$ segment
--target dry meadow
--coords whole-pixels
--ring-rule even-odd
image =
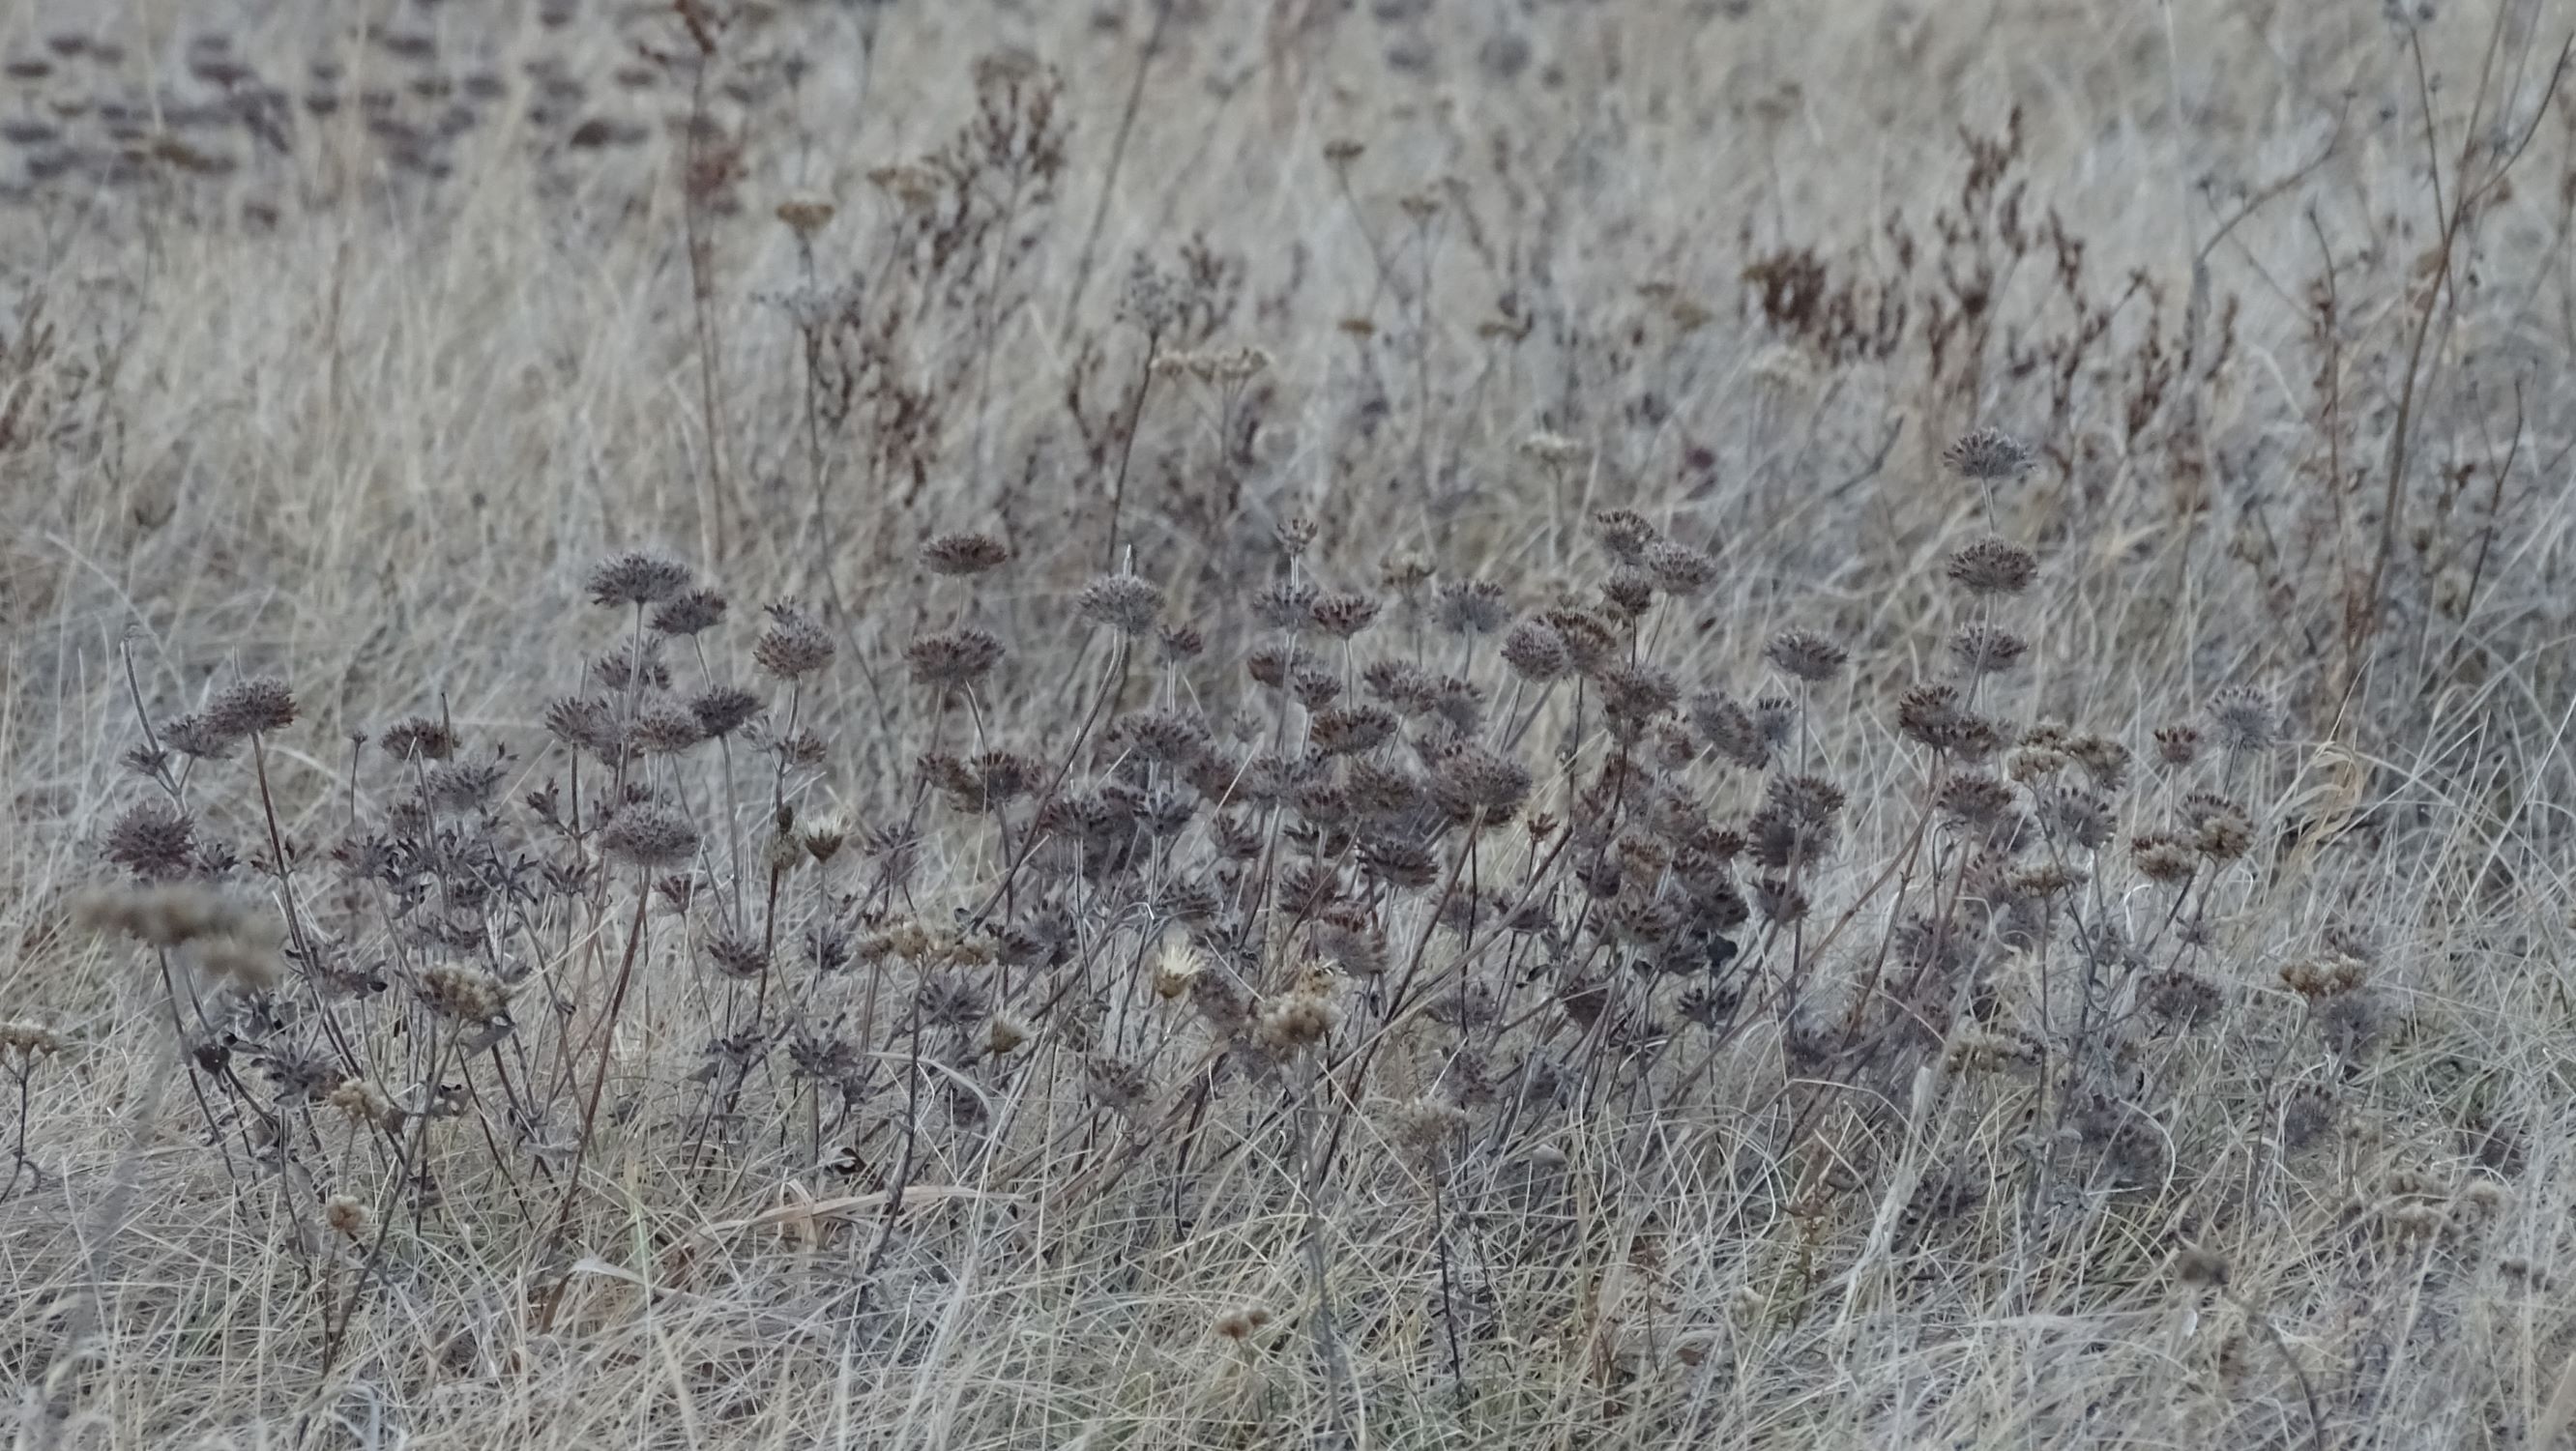
[[[2576,1425],[2576,630],[2576,101],[2569,0],[1807,0],[204,0],[18,0],[0,13],[0,942],[0,1434],[12,1448],[1534,1448],[2550,1448]]]

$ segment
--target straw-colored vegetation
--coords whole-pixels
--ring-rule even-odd
[[[596,0],[96,0],[0,15],[0,750],[9,778],[0,1041],[0,1430],[14,1447],[2531,1447],[2561,1444],[2576,1414],[2576,1003],[2571,1003],[2576,127],[2563,0],[2446,4],[1372,1],[600,5]]]

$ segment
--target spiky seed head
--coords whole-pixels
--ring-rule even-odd
[[[1318,524],[1310,517],[1299,515],[1283,519],[1276,527],[1276,536],[1282,550],[1292,559],[1303,555],[1313,545],[1319,534]]]
[[[990,632],[973,626],[918,637],[905,646],[904,653],[914,682],[941,690],[971,687],[1000,662],[1005,652],[1001,640]]]
[[[1434,590],[1432,613],[1435,625],[1445,633],[1463,637],[1489,635],[1503,628],[1510,618],[1505,592],[1500,586],[1484,579],[1446,580]]]
[[[701,743],[707,736],[697,717],[683,705],[669,700],[654,700],[637,709],[631,723],[629,738],[638,748],[650,754],[669,755],[681,753]]]
[[[2266,750],[2279,742],[2285,729],[2285,715],[2277,695],[2265,688],[2248,685],[2235,685],[2221,689],[2212,696],[2205,711],[2214,733],[2224,750],[2242,753]]]
[[[231,739],[283,729],[296,721],[299,709],[290,690],[283,681],[274,677],[255,677],[237,682],[219,694],[208,708],[206,717],[218,735]]]
[[[727,613],[728,601],[722,593],[710,588],[699,588],[685,591],[662,603],[652,615],[652,629],[665,636],[692,637],[720,624]]]
[[[1601,585],[1605,613],[1620,621],[1635,621],[1652,608],[1656,583],[1643,569],[1621,565],[1614,568]]]
[[[798,601],[782,600],[766,607],[768,622],[754,649],[754,658],[761,668],[782,679],[797,680],[821,670],[832,662],[837,648],[829,633]]]
[[[1310,606],[1310,619],[1315,628],[1334,639],[1349,640],[1368,629],[1376,620],[1382,608],[1381,602],[1370,596],[1354,593],[1335,593],[1315,599]]]
[[[1963,478],[1982,481],[1996,481],[2017,478],[2028,471],[2034,461],[2033,450],[2016,437],[1991,427],[1981,427],[1958,438],[1943,449],[1942,462],[1954,473]]]
[[[1009,561],[1012,552],[1000,540],[979,532],[941,534],[925,542],[920,552],[923,563],[934,573],[952,577],[969,577],[997,569]]]
[[[2188,723],[2177,723],[2156,728],[2154,732],[2159,757],[2167,766],[2186,767],[2193,763],[2197,757],[2202,735],[2197,727]]]
[[[1514,624],[1505,636],[1501,649],[1504,661],[1521,679],[1540,684],[1552,682],[1569,673],[1573,662],[1565,639],[1553,626],[1532,617]]]
[[[1625,657],[1619,632],[1598,616],[1588,611],[1574,608],[1558,608],[1544,611],[1538,618],[1556,632],[1565,645],[1572,668],[1579,674],[1592,675]]]
[[[1992,536],[1967,543],[1951,555],[1947,568],[1948,577],[1973,594],[1983,597],[2020,595],[2037,580],[2037,558],[2020,546]]]
[[[193,713],[170,720],[162,729],[161,737],[169,748],[193,759],[204,760],[220,760],[229,756],[239,737],[221,732],[209,715]]]
[[[105,836],[104,851],[109,860],[148,880],[177,880],[192,873],[195,821],[185,810],[165,800],[154,797],[129,807],[117,817]]]
[[[1164,657],[1167,661],[1177,663],[1196,659],[1204,652],[1205,642],[1202,632],[1196,628],[1185,624],[1164,625],[1159,632]]]
[[[1949,638],[1947,645],[1951,657],[1962,673],[1971,676],[2000,673],[2010,670],[2020,662],[2029,649],[2027,641],[2011,631],[1994,625],[1979,623],[1963,627]]]
[[[759,696],[741,687],[716,686],[702,691],[689,701],[689,711],[707,738],[721,738],[741,729],[761,713],[763,704]]]
[[[461,743],[453,730],[442,722],[414,715],[385,728],[379,743],[387,755],[398,761],[444,761],[455,752]]]
[[[1662,538],[1660,531],[1642,515],[1631,509],[1614,508],[1596,511],[1592,521],[1605,549],[1618,564],[1639,568],[1644,564],[1648,548]]]
[[[642,606],[670,599],[688,587],[692,575],[688,566],[671,557],[648,551],[628,551],[613,556],[593,566],[585,585],[593,602],[606,606]]]
[[[1150,582],[1130,573],[1097,577],[1077,595],[1076,610],[1083,619],[1131,638],[1142,637],[1155,629],[1163,607],[1162,591]]]
[[[1205,969],[1205,960],[1186,939],[1176,934],[1165,941],[1152,966],[1152,986],[1157,997],[1165,1001],[1176,1000],[1188,994],[1197,975]]]
[[[623,806],[601,831],[598,841],[603,851],[620,860],[645,869],[665,869],[683,864],[693,856],[699,841],[699,832],[688,816],[676,808],[648,800]]]
[[[559,742],[613,763],[625,752],[625,734],[614,707],[597,696],[574,696],[555,699],[547,707],[542,718],[547,731]]]
[[[1718,571],[1716,561],[1704,551],[1670,540],[1658,540],[1648,545],[1643,553],[1641,567],[1654,586],[1678,598],[1693,598],[1703,593],[1716,582]]]
[[[1777,633],[1765,647],[1764,656],[1772,665],[1791,677],[1811,683],[1822,684],[1836,677],[1849,659],[1848,651],[1829,637],[1813,631],[1793,628]]]
[[[775,209],[776,218],[801,240],[809,240],[831,222],[837,213],[830,202],[814,197],[797,197],[781,202]]]
[[[2198,853],[2192,843],[2169,832],[2153,832],[2136,836],[2131,844],[2132,857],[2141,874],[2151,881],[2167,885],[2187,881],[2198,868]]]
[[[1480,820],[1489,826],[1510,820],[1526,801],[1533,784],[1532,773],[1521,762],[1476,742],[1463,742],[1448,749],[1432,767],[1429,783],[1431,796],[1453,820],[1463,823]]]

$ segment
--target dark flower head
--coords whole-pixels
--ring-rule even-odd
[[[171,749],[194,759],[217,760],[226,758],[239,737],[221,732],[209,715],[193,712],[168,722],[161,732],[162,738]]]
[[[914,682],[941,689],[971,687],[996,665],[1006,653],[1000,640],[988,631],[972,627],[919,637],[907,644],[904,651]]]
[[[562,697],[547,705],[543,720],[548,733],[563,744],[613,763],[623,755],[625,736],[614,707],[597,696]]]
[[[1348,640],[1365,631],[1377,618],[1381,609],[1380,601],[1366,595],[1345,593],[1324,596],[1316,600],[1311,607],[1312,624],[1323,633],[1338,639]]]
[[[664,869],[686,863],[696,850],[699,834],[693,822],[681,811],[660,803],[644,802],[623,806],[600,832],[599,844],[610,856],[646,869]]]
[[[1982,481],[1991,481],[2017,478],[2031,467],[2035,457],[2029,446],[2011,435],[1990,427],[1981,427],[1957,439],[1945,447],[1941,456],[1944,464],[1960,477]]]
[[[673,558],[644,551],[627,551],[594,565],[586,583],[592,601],[602,605],[646,605],[667,600],[689,586],[690,568]]]
[[[433,761],[448,759],[461,744],[452,729],[442,722],[416,716],[397,722],[385,730],[380,741],[381,749],[398,761],[424,760]]]
[[[754,659],[764,670],[783,679],[796,680],[821,670],[830,664],[837,650],[829,632],[796,600],[783,600],[765,608],[769,622],[754,649]]]
[[[638,748],[650,754],[667,755],[683,752],[701,743],[707,736],[697,717],[686,707],[674,701],[665,699],[648,702],[633,714],[629,737]]]
[[[1848,660],[1848,652],[1840,644],[1819,633],[1801,629],[1789,629],[1776,634],[1764,649],[1765,658],[1786,675],[1811,683],[1823,683],[1834,678]]]
[[[1988,624],[1971,624],[1954,633],[1948,641],[1949,653],[1962,672],[1971,676],[2004,672],[2016,666],[2027,652],[2028,644],[2022,637],[2008,630]]]
[[[1988,537],[1961,547],[1951,557],[1946,571],[1951,579],[1974,594],[1981,596],[2017,595],[2027,590],[2037,577],[2037,561],[2029,551],[2000,538]]]
[[[1655,586],[1676,597],[1689,598],[1705,592],[1717,579],[1717,564],[1706,552],[1669,540],[1651,543],[1643,553],[1642,568]]]
[[[729,605],[724,595],[712,589],[700,588],[682,593],[662,604],[652,617],[652,628],[663,635],[686,637],[694,636],[722,622]]]
[[[292,724],[298,716],[297,704],[284,681],[272,677],[257,677],[240,681],[218,695],[205,714],[212,729],[223,738],[232,739],[282,729]]]
[[[1489,635],[1502,628],[1510,618],[1504,592],[1499,586],[1485,580],[1452,580],[1440,584],[1434,592],[1433,617],[1438,627],[1446,633],[1461,636]]]
[[[1647,549],[1662,537],[1653,524],[1632,509],[1604,509],[1595,513],[1593,521],[1605,548],[1619,564],[1635,567],[1644,564]]]
[[[1281,579],[1258,591],[1252,601],[1253,615],[1265,628],[1285,630],[1303,629],[1311,623],[1320,592],[1313,584],[1302,580]]]
[[[155,798],[141,802],[121,813],[106,833],[104,851],[110,860],[143,878],[154,880],[177,880],[190,874],[195,839],[193,819],[180,808]]]
[[[1480,744],[1465,742],[1450,748],[1432,767],[1429,783],[1431,797],[1455,822],[1481,821],[1488,826],[1508,821],[1526,801],[1534,781],[1526,765]]]
[[[2278,742],[2285,727],[2284,712],[2277,697],[2263,688],[2239,685],[2224,688],[2212,696],[2207,707],[2207,718],[2220,745],[2231,752],[2243,752],[2265,750]]]
[[[1077,613],[1085,620],[1133,638],[1142,636],[1155,628],[1164,604],[1160,589],[1150,582],[1132,574],[1098,576],[1082,589],[1076,600]]]
[[[1571,670],[1572,662],[1565,638],[1552,626],[1538,619],[1524,619],[1512,627],[1505,637],[1501,652],[1505,663],[1524,680],[1543,684],[1559,679]]]
[[[988,535],[970,532],[946,534],[932,538],[921,547],[921,557],[925,566],[935,573],[955,577],[967,577],[990,571],[1008,562],[1011,556],[1007,546]]]
[[[748,724],[763,709],[761,699],[753,692],[737,687],[712,687],[691,698],[688,708],[707,737],[713,738],[726,736]]]

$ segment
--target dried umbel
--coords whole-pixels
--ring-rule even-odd
[[[1716,582],[1718,570],[1715,560],[1704,551],[1669,540],[1660,540],[1646,546],[1639,566],[1655,587],[1677,598],[1694,598],[1705,592]]]
[[[1647,548],[1662,538],[1659,530],[1639,513],[1629,509],[1607,509],[1594,513],[1593,522],[1605,548],[1618,564],[1636,567],[1644,565]]]
[[[386,728],[379,740],[380,749],[397,761],[441,761],[452,755],[461,744],[453,730],[443,723],[422,717],[410,717]]]
[[[1971,676],[2002,673],[2016,667],[2027,653],[2028,642],[2012,631],[1993,625],[1980,623],[1967,626],[1955,632],[1947,642],[1948,652],[1962,673]]]
[[[2205,714],[2220,745],[2231,752],[2253,752],[2267,749],[2279,742],[2286,726],[2285,715],[2277,696],[2261,687],[2240,685],[2223,688],[2211,697]]]
[[[1526,800],[1533,785],[1532,773],[1521,762],[1475,742],[1463,742],[1448,749],[1432,766],[1428,784],[1431,797],[1454,822],[1493,825],[1511,820]]]
[[[1773,737],[1754,713],[1723,691],[1712,689],[1696,692],[1688,701],[1687,712],[1692,728],[1720,757],[1744,769],[1759,770],[1768,766],[1774,747]]]
[[[1828,637],[1812,631],[1792,628],[1775,634],[1765,647],[1764,656],[1772,665],[1793,678],[1810,683],[1825,683],[1837,676],[1849,659],[1848,651]]]
[[[1899,700],[1898,725],[1905,736],[1937,752],[1967,761],[1984,760],[2004,744],[2000,728],[1969,710],[1957,689],[1943,683],[1915,686]]]
[[[2233,861],[2245,855],[2252,843],[2254,828],[2250,815],[2242,806],[2228,798],[2205,792],[2194,792],[2184,799],[2181,810],[2197,850],[2214,862]]]
[[[1436,626],[1444,632],[1456,636],[1478,636],[1489,635],[1503,628],[1510,615],[1505,593],[1501,587],[1485,580],[1454,580],[1445,582],[1433,592],[1432,617]]]
[[[645,551],[627,551],[594,565],[585,584],[592,601],[605,606],[643,606],[671,599],[689,586],[691,574],[688,566],[667,556]]]
[[[914,682],[940,690],[972,687],[1001,660],[1005,652],[1001,640],[988,631],[972,626],[915,638],[903,650]]]
[[[740,687],[709,687],[690,699],[687,709],[705,736],[712,739],[727,736],[747,725],[761,713],[764,704],[757,695]]]
[[[651,618],[652,629],[664,636],[693,637],[720,624],[727,613],[728,603],[724,595],[712,589],[701,588],[683,592],[662,603]]]
[[[934,573],[954,577],[969,577],[997,569],[1009,561],[1011,555],[1007,546],[991,536],[979,533],[953,533],[937,536],[924,543],[920,552],[924,565]]]
[[[1154,631],[1163,606],[1162,592],[1150,582],[1136,576],[1123,574],[1098,577],[1085,586],[1076,599],[1076,610],[1083,619],[1134,639]]]
[[[1999,538],[1988,537],[1966,544],[1953,553],[1947,565],[1947,576],[1970,592],[1981,597],[2010,596],[2023,593],[2037,580],[2037,560],[2028,550]]]
[[[255,677],[238,682],[220,693],[205,711],[205,720],[215,734],[227,741],[286,728],[298,718],[298,707],[286,683],[273,677]]]
[[[829,633],[797,600],[783,600],[766,607],[768,622],[754,649],[754,660],[766,671],[782,679],[795,681],[824,669],[834,658],[836,647]]]
[[[1506,665],[1523,679],[1539,685],[1555,681],[1572,671],[1572,659],[1565,639],[1555,628],[1537,619],[1525,619],[1514,625],[1504,638],[1501,653]]]
[[[148,880],[178,880],[194,873],[195,825],[193,818],[176,805],[158,798],[140,802],[121,812],[106,834],[104,851],[109,860]]]
[[[1941,455],[1944,465],[1960,477],[1983,482],[2001,481],[2017,478],[2028,471],[2035,457],[2029,446],[2011,435],[1989,427],[1981,427],[1955,440],[1944,448]]]
[[[696,827],[686,814],[671,806],[653,802],[639,802],[622,807],[599,833],[599,847],[612,857],[643,869],[663,869],[683,864],[694,855],[700,838]]]
[[[1323,595],[1310,606],[1311,623],[1322,633],[1336,639],[1349,640],[1368,629],[1376,620],[1383,606],[1373,597],[1352,593]]]

